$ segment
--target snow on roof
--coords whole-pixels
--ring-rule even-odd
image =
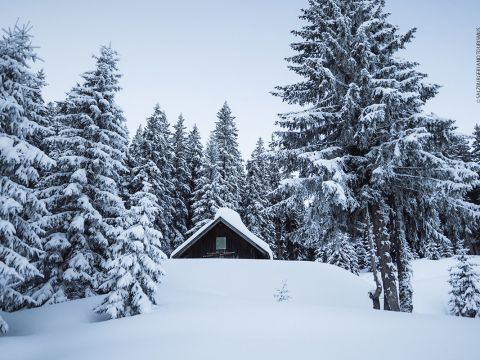
[[[187,247],[198,238],[198,236],[204,232],[217,221],[218,218],[221,218],[225,222],[247,238],[257,246],[267,253],[272,260],[273,258],[273,254],[268,244],[250,231],[249,231],[245,225],[242,221],[239,214],[235,211],[229,208],[221,208],[217,210],[217,211],[213,220],[211,220],[206,223],[172,252],[170,256],[171,258],[180,252]]]

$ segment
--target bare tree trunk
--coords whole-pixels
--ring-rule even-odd
[[[404,220],[402,207],[399,201],[397,199],[394,204],[396,213],[395,220],[394,241],[399,287],[399,294],[400,310],[404,312],[412,312],[413,308],[412,298],[413,294],[411,283],[410,255],[408,252],[408,247],[406,241]]]
[[[369,296],[373,303],[373,308],[376,309],[380,309],[380,296],[382,292],[382,286],[380,280],[378,276],[377,268],[376,264],[375,257],[372,257],[372,262],[371,260],[372,265],[373,275],[376,286],[375,290],[369,292]]]
[[[366,220],[367,232],[367,236],[369,244],[370,260],[370,266],[372,270],[373,275],[376,286],[375,290],[369,291],[369,296],[373,303],[373,308],[380,310],[380,296],[382,292],[382,287],[381,282],[378,275],[377,262],[377,254],[376,249],[372,227],[372,224],[370,218],[368,209],[367,208]]]
[[[395,266],[392,258],[390,254],[390,247],[391,245],[387,228],[387,222],[384,215],[378,205],[376,204],[370,206],[371,211],[373,230],[377,247],[377,251],[379,258],[379,265],[384,291],[384,310],[400,311],[395,270]]]

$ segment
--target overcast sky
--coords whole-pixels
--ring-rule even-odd
[[[290,30],[300,27],[299,10],[306,5],[307,0],[190,0],[176,1],[130,0],[84,0],[80,1],[40,0],[0,0],[0,24],[4,27],[12,26],[18,18],[22,22],[29,21],[33,27],[34,44],[38,46],[49,85],[44,92],[46,100],[61,100],[65,94],[79,79],[79,74],[93,67],[92,53],[97,53],[100,45],[110,43],[121,54],[122,90],[118,97],[118,102],[125,112],[131,134],[146,119],[157,101],[173,123],[182,111],[188,126],[197,123],[204,139],[213,127],[217,111],[227,99],[238,122],[240,147],[244,156],[249,156],[258,137],[270,138],[277,113],[288,110],[288,106],[268,93],[276,86],[291,83],[296,78],[286,68],[283,58],[292,54],[289,45],[293,39]],[[429,103],[427,109],[440,115],[456,119],[461,132],[471,132],[476,121],[480,122],[480,107],[475,98],[475,28],[480,25],[480,0],[387,0],[387,9],[392,13],[391,21],[403,30],[414,26],[418,28],[416,39],[401,56],[420,62],[420,69],[430,75],[429,80],[443,86],[438,97]]]

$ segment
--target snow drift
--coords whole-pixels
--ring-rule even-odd
[[[105,321],[90,310],[103,299],[97,297],[8,314],[4,314],[11,326],[11,332],[0,340],[1,360],[44,359],[194,359],[302,359],[317,356],[324,359],[463,359],[474,359],[476,338],[480,330],[480,321],[440,315],[412,315],[371,310],[367,292],[371,286],[370,282],[336,267],[320,263],[248,260],[213,259],[203,260],[180,259],[165,261],[166,276],[165,283],[160,286],[160,304],[152,313],[118,320]],[[281,303],[275,301],[273,295],[285,279],[292,299]],[[449,263],[422,261],[417,276],[420,280],[424,271],[431,284],[435,283],[428,268],[429,264],[446,267]]]

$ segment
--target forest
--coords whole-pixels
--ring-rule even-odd
[[[174,249],[214,216],[219,207],[237,210],[246,226],[272,248],[276,260],[302,260],[333,264],[354,273],[372,272],[377,286],[368,293],[374,308],[412,313],[412,261],[421,258],[436,260],[457,255],[460,263],[451,273],[451,313],[464,316],[480,316],[480,277],[466,254],[480,255],[480,125],[469,135],[458,133],[455,120],[424,112],[424,105],[438,93],[440,86],[428,82],[416,63],[396,56],[414,39],[415,29],[402,33],[390,23],[382,0],[360,1],[310,0],[300,17],[304,25],[293,32],[298,42],[290,44],[296,55],[286,59],[287,65],[302,80],[272,89],[272,95],[293,106],[291,111],[278,115],[277,129],[268,140],[259,138],[250,158],[243,160],[238,144],[239,135],[235,114],[226,101],[217,111],[215,125],[207,139],[202,139],[196,126],[188,130],[182,115],[169,120],[160,104],[152,104],[152,111],[133,135],[129,136],[126,119],[115,98],[121,90],[120,55],[110,46],[101,46],[95,57],[95,67],[85,72],[63,99],[46,103],[42,93],[48,74],[31,69],[38,59],[30,25],[16,24],[6,30],[0,41],[0,309],[7,312],[107,294],[95,311],[116,318],[148,312],[157,302],[158,285],[165,274],[162,263]],[[0,333],[8,332],[8,325],[0,316]]]

